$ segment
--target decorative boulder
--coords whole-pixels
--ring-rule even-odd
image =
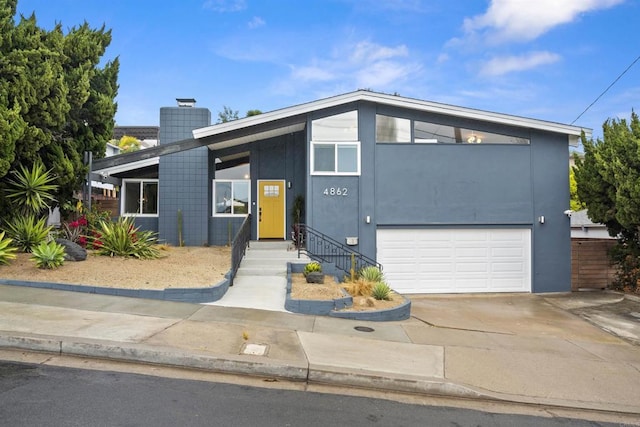
[[[324,274],[320,272],[311,272],[307,273],[306,278],[307,283],[322,284],[324,283]]]
[[[87,255],[87,251],[82,247],[74,242],[64,239],[59,238],[54,241],[64,247],[65,253],[64,257],[65,261],[81,261],[86,260]]]

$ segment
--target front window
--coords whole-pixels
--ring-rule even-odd
[[[414,125],[415,143],[437,143],[460,144],[529,144],[530,140],[527,138],[518,137],[510,135],[501,134],[451,126],[427,122],[415,121]]]
[[[408,119],[376,114],[376,142],[403,143],[411,143],[411,121]]]
[[[360,175],[360,144],[358,140],[358,112],[356,110],[314,120],[311,126],[311,173],[315,175]]]
[[[312,142],[312,153],[311,157],[312,167],[312,174],[319,175],[359,175],[360,171],[360,142],[346,143],[320,143]]]
[[[312,141],[358,141],[358,112],[355,110],[348,112],[334,115],[312,121]]]
[[[224,215],[247,215],[250,211],[250,180],[213,180],[213,198],[214,202],[213,211],[213,215],[223,216]]]
[[[429,144],[519,144],[523,145],[530,144],[530,140],[527,138],[484,131],[471,128],[465,128],[435,123],[377,114],[376,119],[376,143],[406,143]]]
[[[158,180],[123,180],[123,190],[122,197],[124,201],[122,208],[122,215],[127,216],[131,216],[135,215],[142,216],[158,216]]]

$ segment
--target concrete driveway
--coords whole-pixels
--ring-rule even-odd
[[[412,317],[442,330],[476,332],[497,336],[501,335],[510,336],[549,338],[598,340],[609,341],[608,337],[612,335],[623,339],[635,345],[640,345],[640,298],[609,291],[586,291],[562,294],[509,294],[447,295],[412,295]],[[583,318],[600,329],[598,330],[585,326]]]
[[[583,318],[606,331],[619,337],[635,345],[640,345],[640,296],[629,295],[608,291],[585,291],[569,294],[545,296],[547,301],[556,306],[562,308]]]

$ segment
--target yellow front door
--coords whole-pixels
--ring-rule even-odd
[[[274,238],[285,239],[285,200],[284,181],[264,181],[260,180],[258,187],[258,236],[260,239],[269,238]]]

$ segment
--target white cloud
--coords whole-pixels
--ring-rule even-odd
[[[407,59],[409,55],[409,50],[405,45],[391,46],[380,45],[369,41],[362,41],[357,43],[337,47],[328,58],[313,59],[312,65],[292,66],[291,79],[304,83],[317,82],[337,84],[345,84],[353,88],[370,88],[376,90],[393,90],[397,89],[396,85],[418,72],[421,68],[418,63]]]
[[[382,46],[366,41],[364,41],[356,44],[350,56],[350,60],[357,63],[366,62],[371,63],[380,60],[384,60],[395,57],[404,57],[408,56],[408,50],[406,46],[402,45],[395,47],[390,47]]]
[[[368,67],[363,68],[356,73],[356,86],[359,88],[368,88],[380,90],[379,88],[383,88],[387,90],[392,89],[399,89],[392,86],[404,80],[420,68],[415,65],[406,65],[395,62],[387,61],[381,61],[375,63]]]
[[[292,72],[291,76],[296,80],[305,81],[329,81],[334,79],[335,75],[331,73],[328,69],[318,66],[304,66],[300,67],[292,67]]]
[[[487,76],[498,76],[518,71],[524,71],[544,65],[555,63],[562,58],[557,54],[545,51],[538,51],[516,56],[494,57],[481,67],[480,74]]]
[[[203,8],[212,10],[216,12],[238,12],[246,9],[246,0],[208,0],[203,4]]]
[[[249,20],[248,27],[251,29],[255,29],[263,26],[267,24],[266,23],[265,20],[260,17],[254,16],[250,22]]]
[[[609,8],[624,2],[625,0],[492,0],[486,14],[464,19],[463,27],[469,38],[481,33],[488,41],[496,42],[529,41],[538,37],[557,26],[571,22],[578,18],[581,14],[592,11]]]

